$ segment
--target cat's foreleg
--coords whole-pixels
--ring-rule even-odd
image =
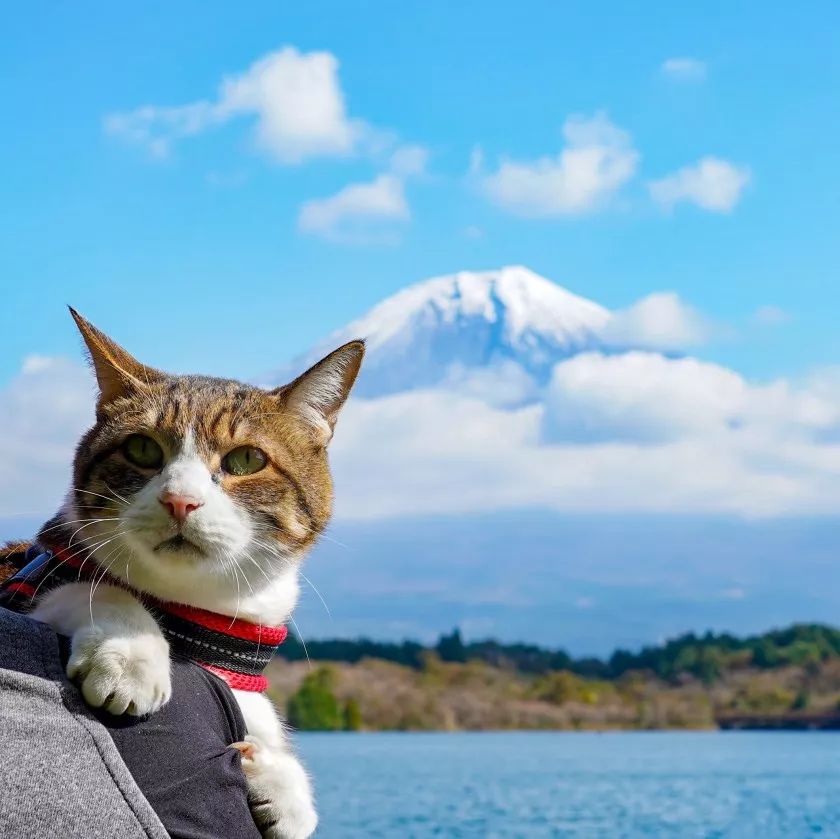
[[[92,707],[103,708],[113,714],[143,715],[157,710],[169,700],[171,693],[169,646],[155,620],[135,596],[118,587],[100,583],[92,594],[90,583],[68,583],[43,596],[31,614],[33,618],[48,624],[58,633],[71,637],[71,653],[67,667],[67,675],[78,682],[86,702]]]
[[[314,833],[318,821],[310,781],[304,768],[293,753],[286,733],[270,701],[262,694],[234,690],[249,733],[245,741],[234,745],[242,754],[242,765],[248,784],[249,801],[253,815],[264,837],[268,839],[305,839]]]

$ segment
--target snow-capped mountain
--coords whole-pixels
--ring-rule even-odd
[[[436,385],[459,373],[513,362],[539,383],[544,380],[553,365],[559,360],[602,345],[599,338],[612,314],[596,303],[573,294],[558,285],[524,267],[514,266],[486,272],[463,272],[429,279],[401,290],[320,343],[293,365],[300,370],[343,342],[360,337],[367,339],[368,353],[356,393],[369,397]]]

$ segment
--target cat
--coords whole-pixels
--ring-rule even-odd
[[[39,596],[31,615],[72,640],[66,673],[79,684],[87,704],[119,714],[149,715],[170,698],[169,644],[156,619],[133,592],[274,628],[288,621],[299,596],[299,563],[330,520],[332,487],[326,452],[338,415],[354,383],[364,355],[364,341],[346,343],[286,386],[268,390],[228,380],[194,375],[169,375],[142,364],[71,308],[86,345],[98,386],[95,424],[81,439],[75,454],[72,486],[60,511],[39,533],[40,544],[54,544],[58,532],[109,575],[101,583],[69,582]],[[264,836],[274,839],[302,839],[315,832],[317,817],[309,777],[291,749],[284,727],[264,693],[233,689],[249,733],[240,748],[253,814]]]

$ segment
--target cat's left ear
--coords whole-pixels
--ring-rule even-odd
[[[70,312],[76,323],[86,344],[99,388],[98,409],[117,398],[141,390],[153,381],[160,379],[161,373],[142,364],[106,335],[81,316],[77,311],[70,307]]]
[[[331,439],[338,415],[347,398],[359,372],[365,351],[364,341],[358,340],[348,343],[335,350],[289,384],[274,391],[283,401],[286,406],[295,411],[312,424],[319,438],[325,445]]]

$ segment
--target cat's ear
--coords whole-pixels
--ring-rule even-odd
[[[310,422],[324,445],[331,439],[339,411],[344,404],[356,379],[363,359],[365,348],[364,341],[356,339],[335,350],[289,384],[273,392],[283,400],[284,405],[293,410]]]
[[[99,388],[99,406],[143,389],[153,381],[161,378],[161,373],[140,363],[105,334],[96,328],[71,307],[68,308],[80,331],[88,350]]]

